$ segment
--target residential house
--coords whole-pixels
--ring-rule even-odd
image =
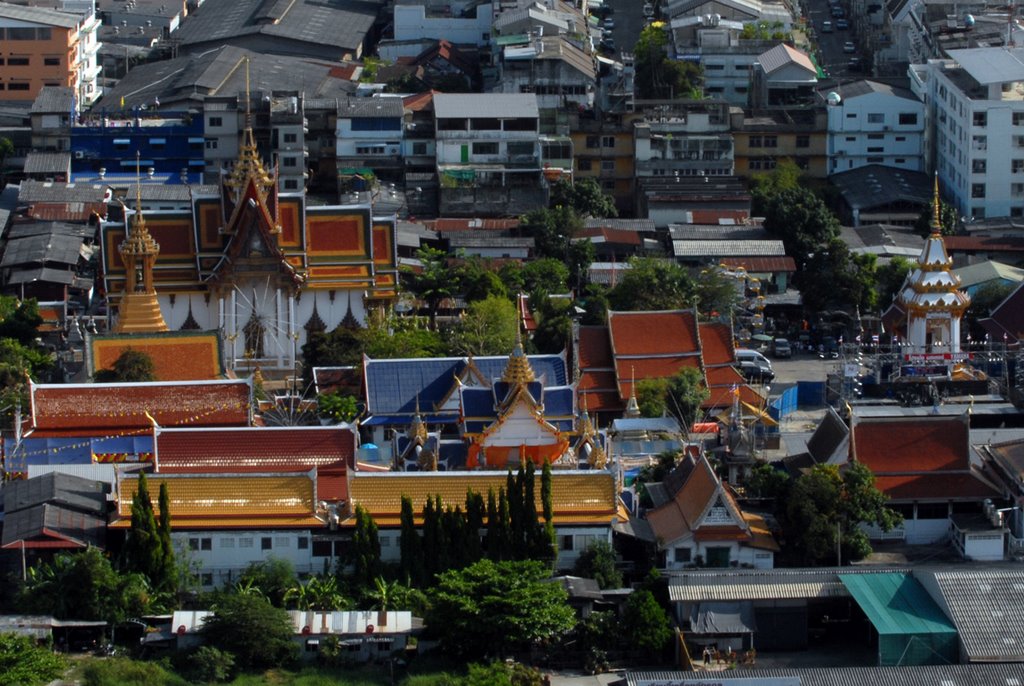
[[[976,450],[991,469],[1010,498],[1012,505],[1001,513],[1009,534],[1008,553],[1018,555],[1024,552],[1024,441],[1012,440],[1003,442],[976,446]]]
[[[4,87],[0,93],[0,101],[33,102],[43,87],[70,87],[74,94],[74,103],[69,113],[92,105],[103,93],[99,82],[100,67],[96,59],[100,45],[96,37],[100,21],[91,8],[86,12],[72,12],[40,7],[0,3],[0,28],[3,32],[6,53],[3,74]]]
[[[589,47],[589,43],[583,44],[564,35],[546,35],[535,37],[523,34],[521,42],[508,42],[503,45],[497,59],[498,77],[492,91],[503,93],[536,93],[538,107],[542,109],[560,109],[570,107],[589,108],[594,105],[597,71],[597,62]]]
[[[457,3],[441,6],[421,0],[400,0],[395,3],[393,16],[394,26],[393,37],[395,41],[409,41],[426,39],[450,41],[457,45],[487,46],[491,38],[493,15],[492,5],[488,3]]]
[[[634,167],[635,163],[633,130],[631,120],[627,115],[606,113],[587,110],[570,116],[570,133],[575,161],[574,178],[580,180],[589,178],[598,182],[604,192],[612,196],[620,214],[631,213],[634,201]]]
[[[1024,258],[1024,236],[1014,235],[998,236],[974,235],[956,235],[946,237],[949,253],[956,266],[964,266],[988,260],[997,260],[1008,263],[1020,263]]]
[[[828,172],[826,121],[825,111],[817,109],[775,109],[769,110],[731,111],[732,131],[735,147],[735,172],[738,177],[748,178],[753,175],[774,169],[780,161],[788,159],[794,162],[807,176],[824,179]]]
[[[934,165],[947,198],[961,216],[976,218],[1007,216],[1024,216],[1024,100],[1017,91],[1024,80],[1024,48],[990,48],[950,50],[948,60],[934,60],[925,65],[914,65],[910,71],[913,88],[929,105],[929,129],[935,133],[932,145],[936,155]]]
[[[75,104],[75,90],[68,86],[42,86],[33,102],[30,112],[32,135],[32,150],[38,152],[52,152],[69,151],[71,147],[71,129]]]
[[[973,298],[979,290],[991,287],[1002,287],[1013,289],[1024,280],[1024,269],[992,260],[972,264],[952,270],[960,283],[960,288]]]
[[[769,25],[778,25],[780,31],[787,32],[791,30],[793,23],[793,14],[786,4],[769,0],[670,0],[666,5],[664,12],[666,16],[673,20],[679,17],[717,15],[723,20],[747,23],[763,22]]]
[[[350,97],[340,101],[337,108],[336,149],[336,160],[339,180],[363,168],[369,169],[379,178],[392,181],[401,180],[404,171],[403,146],[404,128],[403,124],[404,110],[402,97]]]
[[[654,505],[646,513],[646,518],[653,532],[665,569],[680,569],[692,565],[713,567],[748,566],[763,569],[773,568],[774,553],[780,549],[769,530],[763,517],[743,512],[733,495],[717,476],[704,455],[696,457],[687,454],[662,483],[645,485]]]
[[[436,146],[437,172],[440,178],[440,212],[446,216],[499,216],[518,215],[547,202],[547,185],[543,177],[537,96],[533,94],[439,94],[433,97],[436,125]]]
[[[672,252],[680,262],[694,266],[720,266],[738,276],[737,270],[741,267],[745,274],[742,280],[757,279],[758,289],[765,295],[784,293],[788,290],[791,276],[796,270],[795,260],[780,249],[780,242],[773,239],[760,224],[751,221],[743,224],[730,223],[709,225],[701,224],[670,224],[669,230]]]
[[[780,107],[811,104],[814,98],[814,91],[820,75],[820,70],[807,54],[785,43],[780,43],[774,47],[760,54],[751,69],[751,105],[755,108]]]
[[[375,3],[324,4],[308,0],[298,0],[294,2],[269,4],[259,0],[204,0],[175,33],[179,54],[197,54],[226,44],[266,54],[298,56],[337,61],[361,59],[364,50],[373,42],[373,28],[382,6]]]
[[[72,299],[78,301],[87,299],[86,294],[95,286],[86,265],[96,249],[94,243],[95,227],[61,222],[28,221],[13,223],[6,233],[0,267],[4,292],[22,297],[32,297],[45,301]]]
[[[751,70],[757,62],[758,56],[779,42],[753,39],[748,40],[741,37],[744,24],[740,21],[722,19],[718,14],[675,17],[670,24],[676,53],[685,59],[699,61],[704,71],[704,93],[711,97],[723,99],[734,106],[747,107],[750,103]]]
[[[890,533],[872,529],[871,536],[879,538],[896,538],[911,544],[930,544],[947,540],[950,533],[950,515],[981,513],[984,500],[1000,498],[1001,492],[982,468],[969,443],[968,416],[868,417],[855,413],[851,420],[849,459],[863,464],[875,474],[875,486],[889,498],[889,506],[903,514],[904,524]]]
[[[925,171],[925,106],[911,91],[868,80],[843,85],[837,90],[819,93],[827,100],[829,147],[829,175],[871,165],[880,165],[919,172]]]

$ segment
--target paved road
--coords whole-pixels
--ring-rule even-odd
[[[849,64],[851,57],[860,56],[863,62],[865,57],[858,52],[853,54],[844,52],[844,44],[849,41],[858,46],[858,40],[849,15],[849,0],[841,0],[840,6],[844,8],[847,20],[851,25],[849,29],[841,30],[835,28],[837,19],[832,16],[829,0],[803,0],[807,9],[808,21],[813,30],[818,47],[819,63],[832,77],[840,79],[858,77],[863,74],[851,70]],[[832,22],[833,29],[832,33],[823,33],[822,27],[825,20]]]
[[[616,55],[622,52],[633,53],[634,47],[642,29],[646,26],[646,21],[642,14],[643,0],[606,0],[607,5],[615,11],[611,16],[615,22],[615,27],[612,32],[617,50]]]

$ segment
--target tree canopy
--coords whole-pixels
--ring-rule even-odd
[[[573,570],[573,574],[581,577],[594,579],[602,589],[615,588],[620,588],[623,582],[622,575],[616,567],[615,553],[611,546],[605,541],[594,541],[578,557]]]
[[[570,630],[575,622],[574,612],[568,604],[565,590],[560,585],[544,582],[549,576],[549,569],[544,563],[533,561],[495,562],[485,558],[466,568],[442,573],[429,593],[432,604],[425,618],[426,623],[437,635],[445,651],[471,659],[527,649],[539,641],[557,636]]]
[[[851,462],[841,471],[837,465],[817,465],[793,483],[788,495],[785,510],[785,528],[788,547],[807,564],[831,563],[835,561],[837,537],[841,536],[842,559],[848,561],[861,559],[872,552],[867,534],[861,529],[860,524],[876,525],[887,531],[903,522],[901,516],[886,506],[887,497],[874,486],[874,476],[868,467],[858,462]]]
[[[143,351],[127,348],[119,355],[110,368],[97,371],[94,376],[95,380],[100,383],[117,382],[149,382],[157,380],[155,365],[151,357]]]
[[[297,657],[297,647],[292,640],[293,628],[290,617],[285,610],[275,607],[262,595],[248,593],[223,594],[213,608],[213,614],[207,617],[199,631],[209,645],[234,655],[236,666],[244,670],[278,667],[286,665]]]
[[[675,99],[684,98],[699,99],[701,95],[701,86],[703,75],[700,67],[694,62],[670,59],[668,50],[669,38],[667,25],[662,22],[654,22],[642,30],[633,51],[635,56],[635,87],[637,95],[640,99]]]
[[[657,258],[635,257],[629,260],[629,269],[624,270],[617,284],[608,294],[609,307],[614,310],[625,311],[682,309],[691,307],[697,291],[694,283],[688,272],[674,262]]]
[[[491,296],[485,299],[470,303],[464,316],[453,331],[453,347],[461,354],[476,356],[508,354],[514,346],[519,322],[515,305],[507,297]]]
[[[691,426],[696,419],[701,406],[709,397],[709,391],[704,385],[703,375],[698,368],[683,367],[672,377],[656,379],[643,379],[637,383],[637,399],[641,414],[646,417],[660,417],[668,414],[676,418],[684,428]]]
[[[589,178],[573,181],[562,178],[553,185],[551,193],[551,203],[552,207],[563,206],[571,207],[579,216],[602,218],[617,216],[617,210],[612,197],[604,193],[595,179]]]
[[[67,665],[63,657],[44,646],[39,646],[31,637],[5,633],[0,635],[0,686],[34,686],[49,683],[62,675]]]

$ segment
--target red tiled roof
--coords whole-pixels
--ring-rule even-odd
[[[432,221],[424,221],[424,225],[429,229],[440,232],[445,231],[479,231],[508,230],[517,228],[520,223],[518,218],[483,219],[479,218],[439,218]]]
[[[595,227],[591,228],[585,228],[577,232],[576,236],[583,238],[591,238],[602,237],[606,243],[613,243],[625,245],[636,246],[641,245],[641,240],[639,234],[633,231],[603,227]]]
[[[650,357],[662,355],[676,355],[697,352],[696,332],[697,328],[695,313],[691,310],[676,310],[653,312],[607,312],[613,352],[617,359],[624,355]]]
[[[612,368],[614,364],[608,327],[602,326],[581,326],[579,330],[578,355],[578,362],[581,369],[594,367],[601,368]]]
[[[978,499],[996,497],[999,493],[967,471],[948,473],[888,476],[877,476],[875,486],[893,500],[947,500],[959,498],[970,499]]]
[[[707,367],[724,364],[729,365],[735,363],[735,357],[732,334],[730,329],[727,325],[718,323],[699,324],[703,364]]]
[[[313,467],[328,465],[351,465],[354,459],[356,439],[352,430],[341,427],[238,428],[169,429],[158,431],[156,440],[157,472],[164,473],[257,472],[307,471]]]
[[[433,105],[433,96],[440,91],[430,90],[422,93],[411,95],[403,98],[403,106],[405,110],[412,112],[423,111],[421,110],[432,109]]]
[[[745,210],[727,209],[693,209],[691,212],[691,221],[688,223],[699,224],[718,224],[721,219],[731,219],[738,222],[747,220],[749,217],[749,211]]]
[[[625,406],[617,391],[579,391],[580,399],[580,404],[587,408],[587,412],[621,412]]]
[[[152,425],[147,412],[162,426],[248,426],[250,414],[250,386],[244,379],[208,382],[169,382],[96,384],[32,385],[30,391],[31,414],[27,426],[42,430],[73,432],[86,435],[111,429],[146,429]]]
[[[731,270],[741,266],[751,273],[762,273],[795,272],[796,268],[795,260],[789,256],[771,256],[769,257],[730,257],[721,259],[721,263]]]
[[[617,380],[614,371],[589,371],[582,375],[578,385],[579,391],[612,391],[617,393]]]
[[[1016,237],[963,236],[946,236],[943,240],[948,253],[963,251],[1019,252],[1024,252],[1024,238]]]
[[[854,424],[850,445],[850,450],[853,457],[870,468],[875,475],[890,474],[917,474],[940,471],[965,470],[969,468],[969,446],[967,421],[959,417],[926,418],[916,417],[907,419],[858,420]]]

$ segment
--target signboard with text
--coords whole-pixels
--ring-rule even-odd
[[[904,355],[904,361],[910,364],[919,365],[937,365],[946,362],[961,362],[971,360],[971,354],[966,352],[959,353],[913,353]]]

